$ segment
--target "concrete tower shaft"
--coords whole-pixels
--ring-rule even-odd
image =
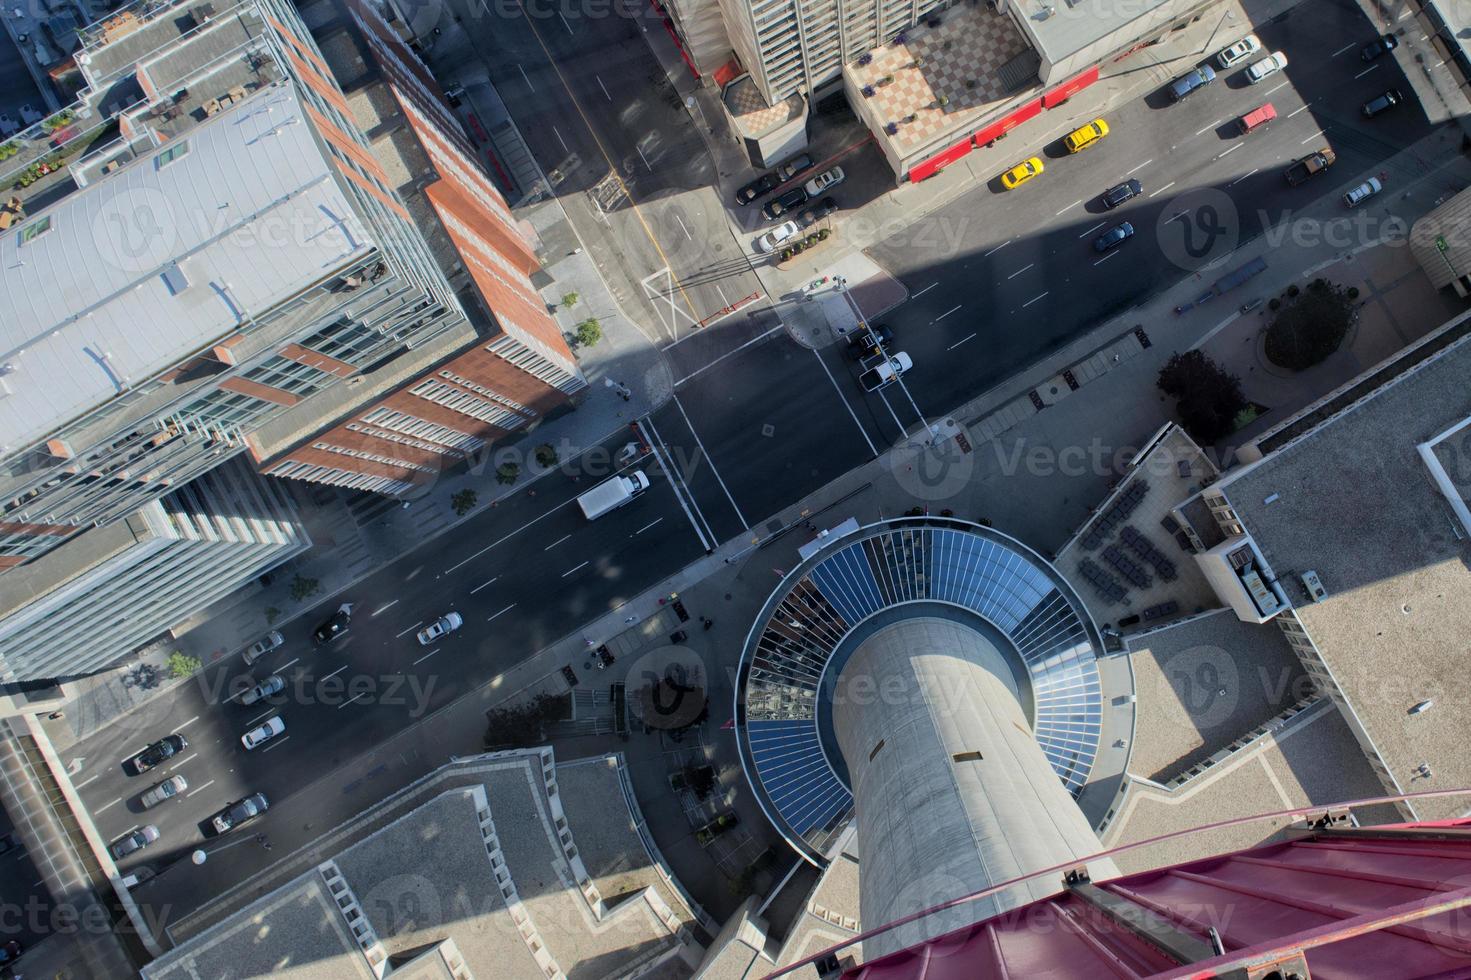
[[[832,701],[833,728],[849,771],[857,816],[861,918],[866,927],[881,924],[1010,878],[1103,850],[1096,836],[1038,745],[1018,698],[1016,681],[1005,657],[979,632],[949,620],[920,616],[887,626],[864,641],[841,670]],[[1058,880],[1046,876],[864,942],[866,960],[1056,893]],[[1100,878],[1118,874],[1111,862],[1093,862],[1089,872]]]

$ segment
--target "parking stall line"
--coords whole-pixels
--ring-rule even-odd
[[[1078,238],[1081,240],[1104,226],[1108,222],[1101,222],[1079,235]]]
[[[1148,195],[1149,199],[1162,193],[1175,185],[1176,181],[1172,181]]]
[[[1377,64],[1371,66],[1363,71],[1360,72],[1354,76],[1355,80],[1360,78],[1377,69],[1378,65]]]
[[[282,744],[290,739],[291,735],[287,735],[279,739],[272,740],[272,744],[263,749],[262,752],[268,752]]]
[[[976,336],[976,333],[971,333],[964,338],[949,346],[946,350],[952,350],[972,339]]]
[[[397,634],[395,638],[400,638],[408,633],[413,631],[424,622],[420,620],[404,630]]]
[[[1044,298],[1050,293],[1044,292],[1026,303],[1024,303],[1022,307],[1023,309]]]
[[[197,787],[196,787],[186,794],[185,798],[188,798],[206,789],[215,783],[215,779],[212,779],[207,782]]]
[[[840,400],[868,445],[875,458],[879,455],[876,448],[838,384],[819,353],[813,350],[814,355],[833,386]]]
[[[1007,277],[1008,281],[1015,278],[1030,269],[1034,267],[1035,263],[1031,263]]]
[[[1153,161],[1152,158],[1144,162],[1127,171],[1126,176],[1131,176],[1132,174],[1146,166],[1150,165]]]
[[[517,604],[513,603],[487,618],[487,622],[491,621],[513,608]]]
[[[1259,168],[1255,168],[1238,178],[1229,185],[1227,186],[1233,186],[1238,183],[1259,172]]]
[[[672,399],[695,440],[697,446],[707,461],[721,488],[745,529],[751,527],[741,511],[716,467],[713,459],[704,446],[692,422],[685,411],[677,395],[673,394]],[[706,521],[713,540],[715,534]],[[693,495],[691,491],[691,499],[693,503]]]

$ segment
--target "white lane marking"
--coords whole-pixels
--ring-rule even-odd
[[[93,811],[94,814],[99,814],[114,805],[121,802],[122,798],[120,797]]]
[[[1104,226],[1108,222],[1101,222],[1079,235],[1078,238],[1081,239],[1086,237]]]
[[[569,539],[571,535],[570,533],[544,547],[544,551],[548,551],[552,548]]]
[[[563,573],[560,577],[565,578],[589,564],[589,561],[585,561]]]
[[[1126,176],[1131,176],[1132,174],[1153,162],[1152,158],[1151,158],[1133,168],[1126,173]]]
[[[611,98],[604,84],[599,76],[595,74],[595,77],[607,100],[611,102]]]
[[[1094,266],[1100,265],[1103,261],[1104,262],[1120,253],[1116,250],[1111,252],[1107,255],[1093,263]]]
[[[1264,94],[1269,95],[1278,90],[1286,86],[1289,82],[1283,81],[1276,86],[1271,89],[1267,90]]]
[[[273,672],[278,674],[283,673],[290,667],[299,662],[300,658],[294,658],[294,659],[276,668]]]
[[[678,213],[675,213],[676,220],[686,235],[687,239],[692,240],[692,236],[687,227]]]
[[[75,789],[80,789],[100,777],[103,774],[99,772],[91,777],[81,782],[73,784]]]
[[[491,621],[513,608],[517,604],[513,603],[487,618],[487,622]]]
[[[342,704],[338,706],[338,711],[350,704],[363,697],[368,692],[364,692],[355,696]]]
[[[1220,154],[1214,159],[1218,160],[1231,153],[1241,148],[1244,144],[1237,143]]]
[[[1226,119],[1222,119],[1203,128],[1197,131],[1195,135],[1200,135],[1210,130],[1217,128],[1226,122]]]
[[[250,720],[246,724],[247,727],[254,727],[260,722],[269,716],[274,714],[278,711],[276,707],[272,707],[261,714]]]
[[[564,15],[559,10],[558,15],[570,36],[574,33]]]
[[[868,434],[862,425],[832,374],[823,360],[816,350],[812,351],[832,384],[840,400],[849,413],[855,424],[859,429],[874,456],[879,456],[877,450]]]
[[[521,72],[526,83],[531,91],[536,91],[534,86],[530,81],[524,69],[524,67],[519,64],[517,66]]]
[[[775,333],[785,329],[783,324],[779,323],[762,334],[744,343],[735,349],[721,356],[674,383],[675,388],[689,381],[718,364],[723,360],[740,352],[746,348],[763,340]],[[694,333],[687,336],[694,336]]]
[[[197,751],[179,760],[169,767],[167,771],[172,772],[197,756]]]
[[[744,528],[749,528],[750,524],[743,515],[715,465],[713,459],[704,446],[692,422],[687,415],[676,393],[672,399],[693,436],[700,451],[704,456],[733,509],[740,520]],[[693,495],[691,490],[691,500]]]
[[[1353,76],[1356,80],[1380,67],[1376,64]]]
[[[1233,186],[1238,183],[1259,172],[1259,168],[1255,168],[1238,178],[1229,185],[1227,186]]]
[[[413,631],[424,622],[421,620],[397,634],[395,638],[400,638],[408,633]]]
[[[189,798],[198,793],[206,789],[215,783],[214,778],[204,784],[194,788],[185,794],[185,798]]]
[[[663,520],[662,516],[634,532],[634,536],[655,526]]]
[[[373,611],[371,614],[372,617],[375,617],[398,603],[401,600],[395,599]]]
[[[953,313],[961,309],[961,305],[956,305],[956,306],[942,314],[933,321],[931,321],[936,323]]]
[[[474,588],[470,592],[472,595],[497,581],[500,576],[496,576],[491,579]]]
[[[1402,20],[1406,17],[1411,15],[1414,12],[1411,10],[1406,10],[1397,17],[1395,22]]]
[[[669,478],[671,489],[704,548],[711,550],[715,545],[713,529],[705,518],[691,489],[676,469],[665,444],[650,416],[645,416],[641,422],[635,424],[648,432],[647,442],[664,474]],[[666,450],[661,452],[661,446]]]
[[[1303,111],[1304,111],[1310,107],[1308,104],[1306,104],[1288,114],[1288,118],[1290,118]]]
[[[1308,137],[1300,141],[1300,145],[1305,144],[1318,138],[1323,135],[1323,130],[1320,129]]]
[[[348,665],[344,664],[343,666],[323,677],[319,680],[326,680],[345,670]]]
[[[1352,43],[1334,52],[1330,57],[1335,57],[1352,49],[1357,45]]]
[[[1055,216],[1059,216],[1072,208],[1083,204],[1082,200],[1074,202],[1057,212]]]
[[[953,350],[957,347],[965,343],[976,336],[976,333],[971,333],[964,338],[949,346],[946,350]]]
[[[1188,209],[1186,209],[1178,212],[1165,219],[1164,223],[1167,224],[1174,221],[1176,219],[1189,213]]]
[[[175,731],[181,731],[186,727],[199,719],[200,715],[196,715],[176,727]]]
[[[916,298],[931,290],[937,286],[939,282],[935,282],[917,292],[912,294],[910,298]]]
[[[570,153],[570,149],[557,127],[553,124],[554,133],[563,147],[565,152]]]
[[[273,739],[270,745],[262,750],[263,753],[268,752],[282,744],[290,739],[291,735],[287,735],[278,739]]]
[[[1148,195],[1149,198],[1156,196],[1174,186],[1176,182],[1172,181]]]
[[[1035,263],[1031,263],[1007,277],[1008,280],[1013,279],[1030,269],[1034,267]]]
[[[424,660],[425,660],[437,653],[438,647],[432,649],[427,653],[413,662],[413,665],[416,665]]]
[[[1040,300],[1050,293],[1045,292],[1023,304],[1022,308],[1025,308]]]
[[[988,257],[1010,244],[1012,240],[1010,239],[983,254]]]
[[[641,148],[636,143],[636,149],[640,157],[645,164],[646,168],[652,173],[653,172],[652,167],[648,159],[644,154]]]

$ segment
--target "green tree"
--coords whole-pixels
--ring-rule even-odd
[[[1356,305],[1348,290],[1319,278],[1295,295],[1289,290],[1289,299],[1268,328],[1265,340],[1265,355],[1275,365],[1295,371],[1300,371],[1319,364],[1339,348],[1353,323],[1356,315]]]
[[[513,484],[519,475],[520,468],[515,462],[507,462],[498,466],[496,472],[496,478],[499,483],[505,485]]]
[[[268,625],[273,625],[281,615],[281,611],[277,607],[271,606],[266,608],[264,612],[268,622]]]
[[[1186,431],[1201,445],[1213,445],[1234,430],[1236,417],[1249,405],[1240,388],[1239,378],[1230,374],[1198,349],[1173,355],[1159,373],[1157,385],[1165,394],[1177,399],[1176,410]]]
[[[167,659],[165,666],[171,677],[178,679],[186,678],[198,672],[202,667],[202,661],[199,657],[187,655],[175,650]]]
[[[595,345],[601,340],[602,334],[601,327],[596,317],[590,317],[578,323],[576,327],[575,340],[579,347],[590,347]]]
[[[570,291],[563,295],[561,302],[563,306],[570,310],[579,302],[580,297],[578,293],[574,291]]]
[[[488,750],[534,746],[543,742],[545,725],[549,722],[568,719],[571,715],[571,693],[558,694],[539,694],[529,701],[487,711],[487,728],[483,737],[484,748]]]
[[[320,591],[320,583],[318,579],[303,576],[298,573],[293,578],[290,588],[290,594],[295,601],[301,602]]]
[[[457,515],[462,516],[475,507],[478,497],[475,490],[467,488],[452,495],[451,504]]]
[[[534,458],[539,465],[545,468],[550,468],[556,465],[558,461],[558,455],[554,447],[549,444],[543,444],[536,447],[534,451]]]

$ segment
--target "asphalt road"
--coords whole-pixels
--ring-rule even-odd
[[[279,803],[320,776],[562,637],[570,628],[617,606],[704,551],[662,468],[648,455],[637,463],[653,483],[645,495],[591,523],[582,516],[574,498],[606,475],[585,456],[536,483],[537,497],[521,494],[392,563],[344,594],[324,598],[312,612],[281,627],[286,643],[249,668],[238,656],[201,673],[196,681],[146,705],[68,751],[84,761],[73,778],[101,834],[111,843],[137,825],[152,823],[162,832],[160,841],[119,863],[125,873],[140,863],[160,867],[198,847],[233,846],[273,830],[270,812],[222,841],[211,840],[207,820],[227,804],[257,790]],[[121,764],[150,742],[179,731],[190,743],[183,753],[147,774],[130,775]],[[137,798],[151,786],[177,772],[190,783],[186,795],[145,811]],[[310,633],[344,601],[354,604],[347,633],[325,646],[314,646]],[[429,647],[416,642],[415,631],[451,609],[463,614],[465,626]],[[243,732],[278,714],[287,725],[284,734],[248,753],[238,741]],[[275,672],[287,680],[285,689],[265,702],[245,708],[235,700],[244,689]],[[603,447],[611,453],[628,439],[622,435]]]

